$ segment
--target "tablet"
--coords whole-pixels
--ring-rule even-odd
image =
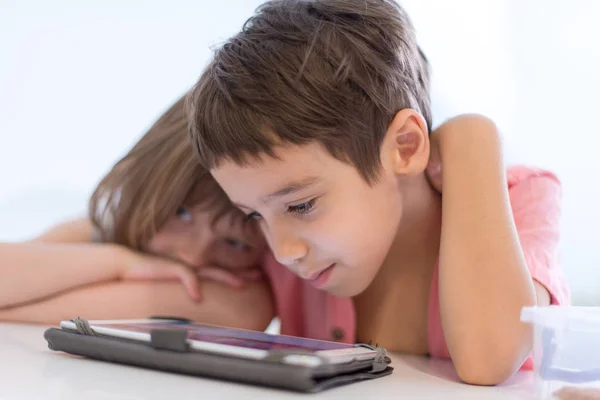
[[[325,364],[342,364],[354,361],[367,361],[375,358],[379,352],[371,347],[363,347],[349,344],[281,335],[195,323],[186,320],[172,319],[142,319],[138,320],[95,320],[89,321],[89,327],[98,335],[149,343],[152,331],[185,330],[187,345],[193,350],[223,355],[258,360],[266,359],[274,351],[283,351],[291,353],[281,359],[281,363],[310,367],[315,367]],[[74,321],[61,321],[61,328],[68,331],[77,332],[78,328]]]

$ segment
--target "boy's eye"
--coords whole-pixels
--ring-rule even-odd
[[[261,217],[261,215],[257,212],[255,211],[250,213],[245,216],[245,221],[248,221],[253,219],[257,219]]]
[[[316,201],[316,198],[315,198],[300,204],[289,206],[287,210],[290,213],[294,213],[300,215],[304,215],[308,214],[314,209]]]
[[[193,220],[193,216],[191,212],[188,209],[184,207],[178,207],[176,211],[176,215],[180,220],[185,221],[191,221]]]

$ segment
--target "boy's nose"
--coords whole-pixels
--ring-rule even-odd
[[[278,221],[275,221],[268,230],[263,230],[269,244],[270,248],[278,262],[288,267],[295,272],[305,258],[308,252],[308,248],[307,243],[300,238],[290,227]]]
[[[308,251],[306,244],[300,240],[296,239],[294,240],[275,240],[272,250],[278,262],[291,268],[298,267],[299,265],[304,259]]]

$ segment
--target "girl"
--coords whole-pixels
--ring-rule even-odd
[[[118,318],[142,318],[151,315],[175,315],[205,322],[263,331],[274,316],[269,286],[261,277],[259,266],[264,255],[265,243],[254,224],[243,224],[242,214],[231,206],[226,196],[207,172],[197,164],[188,142],[187,125],[182,98],[173,105],[151,128],[123,159],[119,161],[99,184],[89,202],[89,217],[66,222],[54,227],[33,240],[21,243],[0,243],[0,320],[51,324],[80,315],[91,319]],[[172,280],[179,280],[187,290],[182,290],[179,284]]]

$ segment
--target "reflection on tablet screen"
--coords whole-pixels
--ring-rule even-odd
[[[104,325],[102,324],[93,324],[93,327],[101,327],[145,333],[149,333],[153,329],[184,329],[188,331],[188,339],[193,340],[227,345],[265,350],[280,349],[294,349],[311,351],[345,349],[354,348],[354,346],[347,344],[323,341],[287,336],[273,335],[262,332],[231,329],[220,327],[196,324],[190,324],[186,322],[175,321],[152,323],[128,323]]]

